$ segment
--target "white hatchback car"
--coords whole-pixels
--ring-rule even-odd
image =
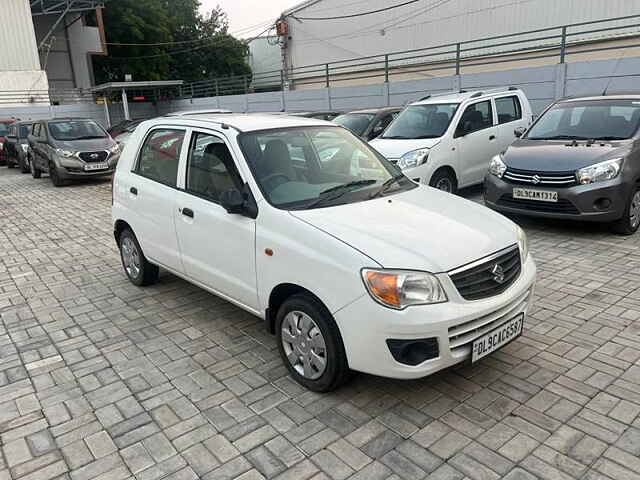
[[[517,137],[516,130],[522,133],[532,120],[532,111],[528,99],[521,90],[510,87],[485,91],[474,91],[433,95],[411,104],[403,110],[381,136],[371,141],[371,145],[389,160],[397,164],[408,177],[416,181],[454,194],[460,188],[482,183],[492,158],[505,150]]]
[[[536,271],[522,230],[506,218],[478,204],[414,183],[361,140],[340,126],[319,120],[282,116],[229,114],[217,116],[166,117],[149,120],[136,129],[120,157],[113,185],[113,228],[127,276],[136,286],[154,283],[160,266],[264,319],[268,329],[276,334],[279,351],[293,378],[314,391],[328,391],[342,384],[351,370],[398,378],[422,377],[464,360],[476,361],[519,336],[532,296]]]

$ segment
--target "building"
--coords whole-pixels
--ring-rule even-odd
[[[2,0],[2,15],[0,19],[0,105],[64,103],[81,100],[93,100],[88,90],[94,84],[91,55],[106,55],[106,49],[101,10],[105,1],[99,0]]]
[[[279,86],[281,82],[279,71],[282,69],[282,59],[281,54],[280,41],[277,36],[263,36],[252,39],[249,43],[249,53],[247,61],[251,68],[252,74],[252,88],[257,89],[266,88],[272,86]]]
[[[392,72],[406,79],[452,73],[450,63],[459,55],[462,59],[481,58],[520,48],[541,50],[560,44],[561,26],[640,14],[640,1],[623,0],[423,0],[409,3],[399,0],[373,0],[344,2],[340,0],[308,0],[284,12],[281,19],[286,23],[287,35],[283,35],[282,48],[291,81],[295,88],[318,87],[317,77],[322,76],[324,66],[330,73],[332,82],[343,80],[347,84],[347,72],[367,71],[378,76],[368,79],[361,74],[351,84],[374,83],[384,81],[380,72],[384,68],[385,54],[392,54],[385,60],[397,69]],[[586,43],[600,43],[624,40],[640,33],[638,18],[571,27],[566,38],[568,51]],[[588,58],[607,58],[633,54],[630,50],[610,51],[592,52]],[[527,65],[546,64],[540,55],[530,55]],[[411,71],[402,66],[434,64],[433,72],[424,68]],[[523,32],[532,32],[515,37],[463,43]],[[443,46],[431,52],[409,53],[420,48]],[[586,32],[623,25],[629,28],[606,31]],[[498,61],[483,70],[499,69]],[[483,71],[482,66],[476,65],[469,71]],[[559,27],[553,30],[531,31]],[[367,56],[367,60],[352,60]],[[511,69],[515,65],[503,65]]]

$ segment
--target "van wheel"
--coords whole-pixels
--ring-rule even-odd
[[[159,270],[158,266],[152,264],[146,259],[138,242],[134,234],[130,229],[125,229],[121,234],[119,238],[119,244],[122,263],[126,274],[129,279],[134,285],[141,286],[151,285],[157,281],[159,274]]]
[[[318,392],[326,392],[334,390],[346,382],[350,373],[342,340],[337,326],[332,316],[318,300],[307,294],[296,294],[285,301],[279,309],[276,319],[276,331],[279,351],[286,366],[294,380],[310,390]]]
[[[435,172],[431,179],[429,183],[430,186],[446,192],[455,194],[457,191],[457,181],[455,177],[448,169],[442,169]]]
[[[30,170],[27,162],[28,162],[27,158],[23,156],[19,157],[19,164],[21,172],[21,173],[25,174],[30,172]]]
[[[38,179],[41,178],[42,173],[35,164],[34,160],[30,158],[29,162],[29,166],[31,173],[31,174],[34,179]]]
[[[637,185],[631,193],[624,213],[621,219],[618,220],[612,224],[612,229],[617,233],[624,235],[631,235],[635,233],[640,226],[640,189]]]

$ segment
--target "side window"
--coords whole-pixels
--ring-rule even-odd
[[[34,124],[32,133],[35,137],[39,137],[40,135],[41,124],[39,123],[35,123],[37,124]]]
[[[186,191],[204,197],[213,201],[218,201],[222,192],[241,188],[241,181],[231,153],[222,139],[214,135],[198,132],[194,132],[192,136],[188,159],[187,170]]]
[[[185,132],[181,130],[167,129],[155,129],[147,137],[142,147],[135,172],[150,179],[169,186],[174,187],[177,185],[177,174],[180,154],[184,138]]]
[[[467,134],[493,126],[493,115],[491,101],[487,100],[470,105],[464,111],[459,122],[457,132]]]
[[[511,96],[507,97],[495,98],[496,109],[498,117],[498,123],[501,124],[512,122],[522,118],[522,111],[520,102],[518,96]]]

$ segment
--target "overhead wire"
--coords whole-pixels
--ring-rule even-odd
[[[312,21],[321,20],[329,20],[344,19],[358,17],[388,11],[397,8],[416,3],[423,0],[410,0],[403,3],[398,4],[374,10],[352,14],[336,16],[322,17],[302,17],[292,14],[290,16],[298,20]]]

